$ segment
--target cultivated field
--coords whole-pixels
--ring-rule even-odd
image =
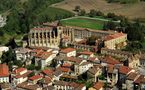
[[[74,10],[75,6],[79,5],[82,8],[80,9],[84,9],[88,12],[90,9],[94,9],[99,10],[105,13],[112,12],[113,12],[119,15],[125,15],[127,17],[132,18],[130,19],[135,18],[145,18],[145,2],[142,2],[134,4],[126,4],[126,5],[114,3],[108,3],[104,0],[65,0],[65,1],[55,4],[52,5],[52,7],[55,7],[65,9],[73,12],[73,8]]]

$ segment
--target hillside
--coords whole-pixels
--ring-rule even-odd
[[[124,15],[132,19],[133,18],[145,18],[145,2],[141,2],[132,4],[127,4],[111,3],[107,3],[107,1],[105,0],[65,0],[65,1],[55,4],[52,5],[52,7],[55,7],[65,9],[73,12],[74,9],[77,5],[81,7],[81,9],[85,9],[88,13],[90,9],[94,9],[99,10],[105,13],[111,12],[115,13],[119,15]]]
[[[56,20],[73,16],[74,14],[66,10],[65,10],[58,8],[50,7],[51,4],[57,3],[62,1],[64,0],[18,0],[7,0],[9,1],[5,3],[5,0],[2,0],[0,3],[0,12],[10,12],[7,15],[7,24],[2,28],[0,28],[0,44],[6,44],[10,39],[15,38],[20,40],[16,40],[18,41],[22,41],[20,39],[22,39],[23,35],[24,35],[29,32],[30,28],[37,26],[45,22],[50,22]],[[14,3],[14,5],[11,5],[11,3]]]

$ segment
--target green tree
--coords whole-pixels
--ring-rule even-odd
[[[75,6],[75,7],[74,11],[79,12],[81,8],[79,7],[81,6]]]
[[[91,9],[89,13],[89,16],[92,17],[96,16],[96,11],[93,9]]]
[[[84,9],[81,9],[79,13],[77,14],[80,16],[85,16],[86,12]]]

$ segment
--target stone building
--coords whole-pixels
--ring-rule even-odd
[[[58,48],[61,43],[61,41],[66,44],[67,43],[73,43],[77,40],[79,40],[93,36],[101,37],[105,37],[107,35],[113,34],[116,32],[112,31],[107,31],[95,30],[83,28],[76,27],[70,26],[61,26],[57,24],[55,25],[48,24],[50,25],[44,25],[43,27],[39,27],[35,28],[37,27],[31,29],[28,35],[28,42],[29,46],[43,47]]]
[[[51,27],[46,27],[40,28],[42,27],[38,28],[33,28],[30,30],[28,38],[29,46],[45,47],[55,48],[59,48],[60,41],[61,35],[60,37],[61,30],[57,30],[57,28]]]
[[[109,35],[105,36],[104,43],[105,47],[109,49],[120,49],[127,45],[126,43],[127,39],[127,34],[121,33],[115,33],[117,34]]]

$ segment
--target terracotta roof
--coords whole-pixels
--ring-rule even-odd
[[[27,71],[27,72],[21,75],[19,74],[18,74],[13,78],[18,78],[16,79],[21,78],[24,77],[22,78],[28,77],[29,74],[33,72],[31,71]]]
[[[76,49],[72,48],[64,48],[66,49],[61,49],[60,53],[61,52],[64,53],[68,53],[74,51],[76,51]]]
[[[132,69],[126,66],[120,66],[119,69],[119,73],[124,74],[128,74]]]
[[[37,84],[29,85],[28,82],[24,82],[22,83],[17,85],[18,88],[20,88],[28,90],[37,90],[37,88],[40,88]]]
[[[61,70],[63,72],[70,72],[72,70],[70,68],[64,67],[58,67],[57,69]]]
[[[5,77],[9,76],[9,69],[7,65],[5,64],[0,64],[0,77]]]
[[[67,57],[66,60],[67,60],[74,63],[79,64],[82,62],[82,59],[74,57]]]
[[[35,75],[31,77],[30,76],[29,80],[33,80],[32,81],[41,79],[43,77],[39,75]]]
[[[25,71],[23,70],[28,70],[25,68],[21,67],[19,68],[14,70],[15,74],[20,74],[18,73]]]
[[[80,65],[84,66],[85,65],[92,64],[89,62],[82,62]]]
[[[67,63],[63,63],[62,67],[71,67],[71,64]]]
[[[135,81],[134,80],[137,76],[139,74],[132,72],[127,76],[128,81],[129,80]]]
[[[100,70],[98,69],[102,69],[101,68],[98,64],[98,66],[96,66],[89,68],[88,72],[94,75]]]
[[[115,34],[106,36],[105,39],[106,41],[118,38],[124,36],[128,35],[127,34],[121,33],[117,33]]]
[[[43,82],[47,84],[53,82],[50,80],[53,80],[49,77],[46,77],[42,80],[45,80]]]
[[[96,61],[97,57],[89,57],[89,60],[92,61]]]
[[[105,58],[101,59],[101,61],[106,63],[115,65],[116,64],[122,64],[117,60],[116,60],[110,56],[106,56]]]
[[[80,52],[79,54],[84,55],[92,55],[93,53],[94,52],[86,51],[82,51],[84,52]]]
[[[99,82],[95,83],[96,84],[92,87],[95,88],[97,90],[101,90],[99,89],[103,88],[104,84],[103,82]]]
[[[140,75],[134,82],[134,83],[138,83],[139,84],[143,82],[145,82],[144,76],[142,75]]]
[[[62,81],[57,81],[53,84],[63,86],[70,84],[68,82]]]
[[[46,59],[51,55],[52,55],[52,52],[47,52],[43,51],[38,53],[35,55],[35,57],[40,58],[45,60]]]
[[[41,72],[49,76],[50,74],[51,76],[54,72],[54,70],[50,69],[46,69]]]
[[[114,65],[108,64],[108,71],[107,69],[108,73],[113,73],[114,67]]]

